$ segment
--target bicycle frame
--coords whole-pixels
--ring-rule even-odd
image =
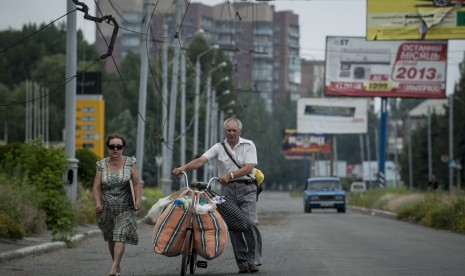
[[[197,261],[197,254],[194,247],[195,241],[194,234],[193,221],[196,204],[197,200],[193,200],[192,204],[189,208],[189,221],[187,230],[186,235],[182,249],[182,255],[181,276],[185,276],[187,272],[187,268],[189,264],[190,270],[190,274],[194,274],[196,266],[204,268],[208,267],[206,261]],[[196,198],[206,190],[210,188],[211,183],[215,180],[220,180],[216,177],[211,178],[206,186],[204,187],[205,183],[198,182],[198,187],[189,186],[188,178],[186,172],[182,172],[185,178],[186,185],[190,192],[197,194],[192,198]]]

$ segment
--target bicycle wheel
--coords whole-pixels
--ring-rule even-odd
[[[194,250],[193,248],[192,253],[190,257],[190,274],[192,274],[192,276],[195,272],[195,270],[197,266],[197,253],[195,249]]]
[[[182,257],[181,276],[185,276],[186,275],[189,262],[189,260],[191,256],[190,252],[192,239],[191,240],[192,234],[192,230],[188,229],[186,232],[186,235],[184,241]]]

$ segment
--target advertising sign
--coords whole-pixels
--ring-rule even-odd
[[[453,39],[465,39],[465,7],[462,0],[367,0],[367,23],[366,40],[430,40]]]
[[[297,108],[297,132],[302,133],[333,134],[346,134],[367,133],[367,119],[368,99],[340,98],[299,98]]]
[[[423,98],[445,98],[446,90],[447,41],[367,41],[362,37],[327,37],[326,50],[325,94],[329,95],[361,97],[400,97]]]
[[[76,89],[76,93],[78,94],[95,95],[101,95],[102,93],[102,88],[101,90],[102,84],[102,73],[100,72],[79,72],[79,74],[77,74]]]
[[[330,145],[330,135],[326,134],[299,133],[294,129],[286,129],[283,131],[282,146],[282,151],[284,156],[292,158],[297,157],[302,157],[309,156],[313,153],[329,153]]]

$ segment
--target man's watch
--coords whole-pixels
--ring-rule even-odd
[[[230,174],[231,179],[235,178],[234,177],[234,175],[231,171]]]

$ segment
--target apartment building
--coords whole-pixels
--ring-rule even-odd
[[[283,100],[289,92],[295,100],[301,95],[301,60],[299,56],[299,47],[300,30],[297,15],[290,11],[275,11],[274,6],[267,3],[253,2],[227,2],[213,6],[206,5],[202,3],[190,3],[183,18],[182,29],[175,25],[175,14],[176,2],[171,0],[157,1],[150,0],[148,9],[151,21],[150,28],[151,36],[147,43],[140,34],[148,31],[142,30],[143,8],[143,0],[98,0],[98,5],[103,15],[109,14],[113,15],[119,23],[121,28],[116,40],[113,55],[118,66],[129,51],[139,54],[142,43],[149,46],[149,51],[153,57],[158,54],[165,40],[175,44],[174,35],[178,31],[185,48],[193,37],[200,35],[211,45],[219,45],[234,66],[232,74],[236,88],[241,91],[250,92],[264,100],[268,110],[272,110],[274,105]],[[98,50],[104,54],[113,30],[112,26],[102,24],[101,29],[103,37],[97,28],[96,35],[96,42]],[[112,60],[106,60],[105,68],[108,73],[116,70]],[[167,27],[167,35],[162,32],[164,23]],[[155,2],[157,6],[154,12]]]

